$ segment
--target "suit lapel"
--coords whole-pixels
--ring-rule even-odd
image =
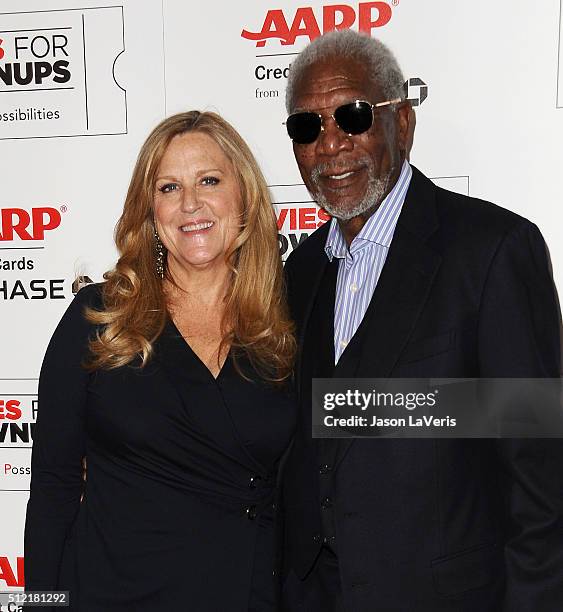
[[[312,378],[329,378],[333,376],[334,366],[334,333],[333,329],[334,317],[335,284],[339,261],[335,260],[324,267],[325,271],[319,285],[313,304],[305,331],[301,364],[302,382],[300,400],[301,409],[302,429],[309,438],[312,429],[311,399],[312,395]]]
[[[334,376],[352,378],[382,378],[389,377],[403,349],[407,343],[427,299],[435,276],[441,262],[441,256],[428,246],[427,239],[438,227],[434,185],[413,167],[413,175],[387,258],[371,302],[360,326],[335,369]],[[352,443],[354,439],[340,439],[335,466],[340,462]]]
[[[375,293],[359,344],[358,358],[354,366],[354,377],[365,377],[384,378],[389,376],[410,336],[427,298],[435,275],[441,263],[441,258],[413,236],[409,236],[404,232],[400,232],[397,236],[381,276],[379,285]]]
[[[320,338],[316,338],[314,344],[305,340],[313,309],[320,285],[329,262],[324,249],[330,223],[327,223],[310,236],[301,248],[310,247],[312,242],[316,242],[315,248],[309,249],[307,256],[307,266],[296,270],[287,275],[288,293],[293,318],[297,325],[298,343],[298,351],[295,368],[296,374],[296,389],[298,396],[301,396],[304,370],[311,371],[312,364],[319,349]]]

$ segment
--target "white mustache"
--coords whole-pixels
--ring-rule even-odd
[[[391,169],[382,176],[376,178],[376,174],[374,161],[368,156],[364,156],[347,164],[345,160],[319,163],[311,171],[312,194],[318,205],[334,217],[344,220],[348,220],[361,214],[380,203],[387,188],[389,180],[393,170]],[[366,192],[359,202],[354,206],[341,207],[332,205],[327,199],[322,189],[320,180],[322,175],[333,175],[352,170],[356,171],[363,168],[367,169],[368,179],[368,184]]]
[[[363,157],[358,160],[356,160],[351,164],[346,164],[341,161],[337,162],[326,162],[318,164],[311,170],[311,179],[316,185],[323,174],[337,174],[348,171],[356,171],[362,169],[360,168],[368,167],[373,164],[371,159]]]

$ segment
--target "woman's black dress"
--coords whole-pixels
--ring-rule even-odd
[[[155,356],[144,369],[131,366],[89,374],[82,366],[93,326],[82,317],[85,304],[100,305],[100,286],[88,286],[78,294],[56,330],[43,363],[39,387],[39,412],[34,434],[31,493],[27,511],[25,539],[26,590],[71,589],[71,609],[82,612],[145,611],[166,610],[198,612],[268,611],[274,609],[274,490],[279,461],[291,439],[295,420],[295,405],[289,392],[260,381],[247,359],[238,360],[251,382],[238,375],[230,355],[216,380],[170,322],[155,344]],[[87,482],[84,486],[80,459],[87,456]]]

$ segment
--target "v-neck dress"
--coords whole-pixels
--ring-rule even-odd
[[[289,390],[262,382],[244,354],[237,357],[245,378],[235,369],[231,353],[216,380],[169,321],[154,347],[154,356],[144,369],[134,365],[89,373],[83,366],[93,326],[83,318],[84,305],[100,305],[100,286],[89,286],[80,291],[56,330],[44,360],[39,387],[39,410],[34,435],[31,492],[27,513],[25,538],[26,588],[32,590],[70,589],[70,610],[84,612],[205,611],[270,611],[275,607],[274,544],[274,503],[276,479],[280,459],[290,443],[295,423],[295,403]],[[81,457],[87,456],[87,483],[82,482]]]

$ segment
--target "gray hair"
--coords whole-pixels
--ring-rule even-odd
[[[293,111],[297,87],[307,69],[316,63],[332,57],[354,60],[366,66],[369,72],[381,88],[387,99],[405,98],[403,74],[394,55],[387,46],[379,41],[368,36],[351,30],[338,30],[323,35],[316,39],[303,50],[291,65],[288,78],[286,92],[286,107],[288,114]]]

